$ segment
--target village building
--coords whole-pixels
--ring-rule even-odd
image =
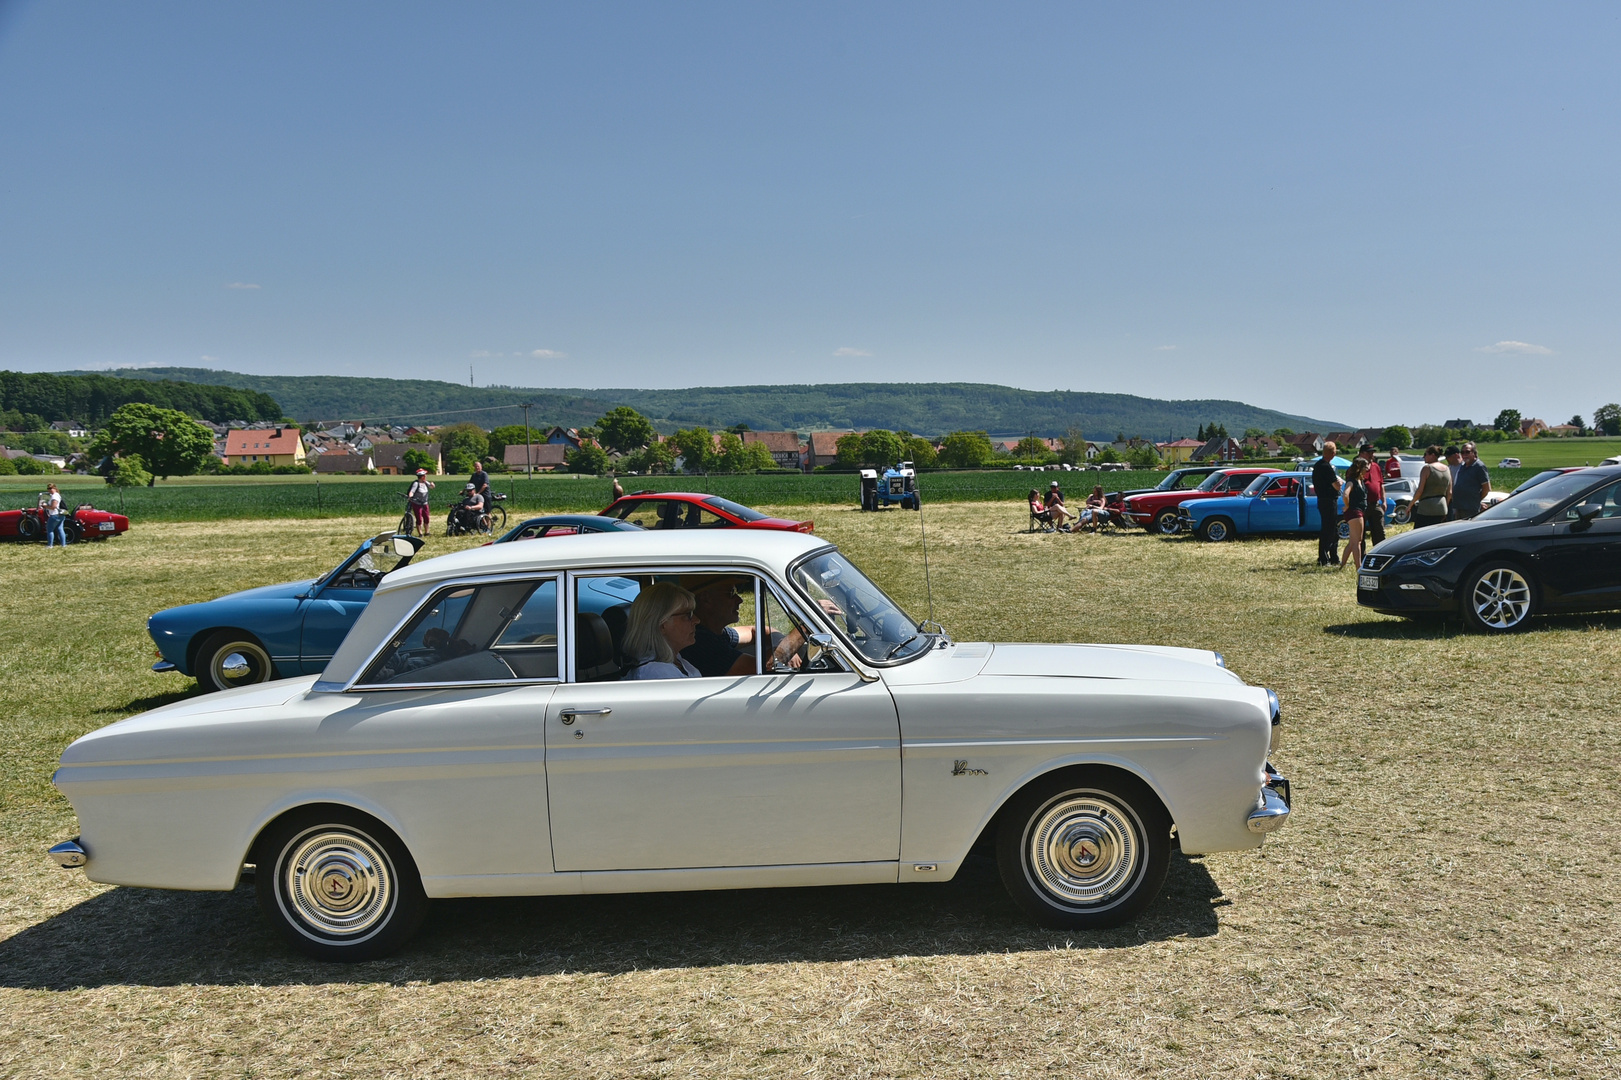
[[[428,468],[431,473],[437,475],[444,472],[440,443],[408,443],[386,442],[372,447],[371,451],[378,473],[384,475],[401,475],[414,474],[416,466],[408,465],[404,460],[406,452],[417,451],[426,454],[433,462]]]
[[[1156,449],[1166,462],[1173,465],[1186,463],[1192,460],[1192,455],[1204,446],[1204,442],[1191,438],[1182,438],[1169,442],[1156,444]],[[1116,453],[1123,453],[1117,449]]]
[[[504,449],[503,461],[508,471],[524,472],[531,468],[536,472],[557,472],[566,466],[566,454],[571,448],[565,443],[539,443],[535,444],[508,444]]]
[[[852,433],[847,431],[831,431],[827,432],[812,432],[807,439],[807,450],[804,462],[805,469],[809,471],[818,467],[835,465],[837,457],[837,440],[843,436]]]
[[[1527,439],[1534,439],[1550,428],[1542,419],[1524,419],[1520,425],[1520,434]]]
[[[1243,446],[1238,440],[1228,436],[1217,436],[1207,440],[1194,451],[1189,459],[1196,462],[1233,461],[1243,457]]]
[[[766,447],[779,468],[801,469],[803,465],[800,436],[794,432],[768,432],[746,431],[741,435],[744,443],[760,443]]]
[[[299,429],[292,427],[232,429],[227,433],[221,457],[225,465],[252,464],[267,462],[272,465],[302,465],[306,463],[306,456]]]
[[[314,471],[318,475],[362,475],[374,470],[374,461],[369,454],[363,454],[329,452],[321,454],[315,461]]]

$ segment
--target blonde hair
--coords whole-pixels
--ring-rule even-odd
[[[685,588],[670,582],[660,582],[643,589],[632,604],[628,616],[622,651],[633,660],[644,661],[650,655],[659,662],[675,664],[675,653],[661,631],[662,625],[674,613],[695,608],[695,596]]]

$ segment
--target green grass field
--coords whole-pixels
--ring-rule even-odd
[[[1621,438],[1592,437],[1592,438],[1541,439],[1479,444],[1481,460],[1490,468],[1505,457],[1519,457],[1526,468],[1542,469],[1571,466],[1597,465],[1606,458],[1621,454]]]
[[[1138,922],[1106,933],[1050,933],[1023,920],[981,859],[944,885],[439,902],[421,937],[394,959],[351,967],[325,967],[288,952],[260,920],[250,891],[187,894],[99,886],[45,863],[43,848],[76,832],[71,810],[48,783],[57,755],[76,735],[190,693],[188,679],[152,674],[144,618],[158,608],[324,571],[375,525],[371,519],[178,523],[64,551],[0,545],[0,724],[0,1076],[771,1077],[1597,1077],[1621,1075],[1621,991],[1614,972],[1621,923],[1621,730],[1615,722],[1615,687],[1621,684],[1621,614],[1544,620],[1528,633],[1495,640],[1371,615],[1354,605],[1354,576],[1317,569],[1312,541],[1199,542],[1134,534],[1027,535],[1019,505],[957,502],[926,513],[935,614],[958,639],[1138,642],[1221,649],[1234,672],[1281,695],[1287,741],[1275,761],[1295,783],[1296,815],[1261,851],[1174,859],[1165,893]],[[816,524],[916,614],[927,610],[918,516],[826,506]]]

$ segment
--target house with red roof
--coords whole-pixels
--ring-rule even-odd
[[[232,429],[225,436],[222,458],[225,465],[268,463],[272,465],[305,465],[306,457],[299,429],[294,427],[279,427],[271,429]]]

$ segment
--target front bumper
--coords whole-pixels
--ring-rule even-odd
[[[1291,811],[1291,786],[1288,779],[1278,774],[1268,762],[1265,767],[1265,782],[1259,794],[1256,806],[1248,815],[1247,824],[1249,831],[1262,834],[1273,832],[1285,825]]]
[[[162,660],[152,665],[151,670],[156,673],[165,673],[179,670],[177,665],[167,660]]]
[[[1431,570],[1391,570],[1391,557],[1369,554],[1358,569],[1357,604],[1382,613],[1396,616],[1457,613],[1458,607],[1454,584],[1438,576]]]

